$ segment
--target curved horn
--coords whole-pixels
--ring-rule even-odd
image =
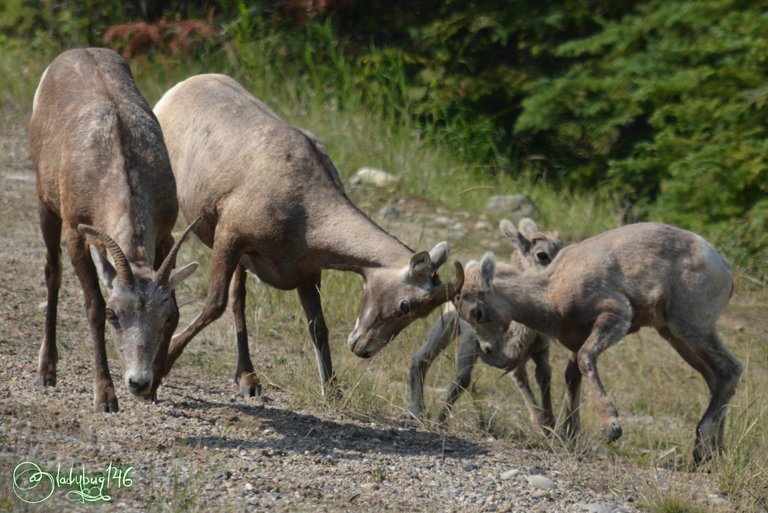
[[[90,225],[80,224],[76,227],[81,233],[94,236],[106,247],[113,259],[118,281],[125,285],[133,286],[134,282],[134,278],[133,273],[129,265],[124,253],[117,243],[107,234]]]
[[[173,265],[175,263],[175,259],[181,245],[184,241],[188,234],[202,218],[202,216],[196,219],[187,227],[171,249],[161,265],[155,273],[154,281],[159,285],[167,285]]]
[[[451,282],[445,286],[446,291],[446,295],[450,300],[461,291],[464,283],[464,273],[462,264],[458,261],[454,261],[455,274]]]

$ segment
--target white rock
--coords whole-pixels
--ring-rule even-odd
[[[393,183],[397,181],[397,177],[385,171],[373,168],[363,167],[356,172],[355,177],[357,178],[356,183],[365,183],[380,186],[384,186]]]
[[[610,513],[614,510],[612,507],[604,504],[596,503],[591,503],[589,504],[582,504],[578,507],[580,511],[586,511],[590,513]]]
[[[503,472],[499,477],[503,480],[508,480],[513,478],[519,475],[521,470],[517,469],[510,469],[510,470]]]
[[[727,504],[727,502],[726,498],[722,495],[716,493],[712,493],[708,495],[709,501],[711,503],[717,505],[723,505]]]
[[[546,477],[539,475],[531,475],[526,477],[528,484],[537,488],[548,490],[553,490],[557,488],[557,485],[550,479]]]
[[[524,217],[528,217],[532,215],[536,212],[537,208],[531,198],[524,194],[508,195],[492,196],[487,200],[486,207],[486,213],[496,215],[501,215],[512,218],[517,219]]]

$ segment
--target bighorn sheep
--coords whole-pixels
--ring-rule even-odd
[[[466,282],[460,296],[454,299],[461,317],[471,323],[481,340],[500,343],[510,322],[514,320],[558,339],[572,354],[566,372],[568,391],[566,429],[572,434],[578,430],[578,398],[581,375],[585,376],[595,390],[597,408],[604,436],[610,441],[617,439],[622,433],[615,407],[606,394],[599,376],[596,361],[601,352],[643,326],[654,327],[690,365],[703,375],[711,394],[710,404],[696,428],[694,462],[698,464],[722,449],[726,405],[734,393],[742,368],[741,364],[728,350],[716,332],[716,322],[733,292],[733,281],[730,267],[722,255],[699,235],[670,226],[656,223],[640,223],[617,228],[564,248],[547,268],[510,273],[498,267],[493,254],[486,254],[479,265],[468,266]]]
[[[554,428],[554,422],[550,392],[551,370],[548,362],[549,339],[522,324],[511,322],[501,345],[481,344],[471,326],[465,321],[457,316],[455,308],[449,303],[431,329],[425,343],[413,356],[411,361],[409,387],[410,397],[410,414],[417,418],[422,415],[424,377],[430,365],[454,338],[458,338],[456,372],[446,397],[446,404],[439,417],[441,423],[461,393],[469,386],[473,367],[478,357],[488,365],[511,372],[527,406],[533,425],[542,428]],[[563,246],[556,232],[541,232],[535,222],[528,218],[522,218],[517,229],[512,222],[505,220],[500,223],[501,231],[517,249],[514,259],[521,268],[547,266]],[[538,406],[529,384],[525,366],[528,359],[533,359],[536,366],[535,376],[541,393],[541,406]]]
[[[39,355],[38,383],[55,387],[57,359],[56,330],[58,295],[62,273],[60,239],[63,228],[69,256],[84,293],[85,305],[94,346],[94,406],[97,411],[118,412],[118,404],[107,360],[104,335],[105,318],[109,322],[125,367],[124,380],[134,395],[154,397],[157,382],[153,378],[163,373],[168,345],[178,321],[178,310],[173,292],[176,286],[196,269],[196,262],[174,272],[175,257],[186,232],[175,245],[170,233],[178,214],[175,184],[159,124],[146,101],[136,87],[126,60],[107,49],[80,49],[64,52],[45,70],[35,94],[29,132],[31,157],[36,168],[39,218],[46,249],[45,280],[48,289],[45,332]],[[110,294],[106,304],[99,288],[100,277]]]
[[[289,126],[232,78],[216,74],[194,76],[169,89],[154,108],[162,127],[177,180],[181,211],[187,220],[201,215],[202,221],[194,230],[198,237],[213,250],[211,288],[204,308],[188,327],[174,337],[169,354],[168,371],[192,338],[225,311],[229,284],[236,330],[238,357],[235,379],[243,395],[259,393],[259,386],[249,354],[244,314],[246,269],[256,274],[263,282],[283,290],[297,289],[307,318],[324,392],[333,375],[328,333],[320,302],[321,270],[329,268],[356,272],[364,276],[365,286],[361,312],[347,345],[359,357],[370,358],[414,319],[425,316],[459,290],[463,279],[461,264],[456,263],[457,273],[454,284],[443,285],[436,271],[447,259],[449,248],[445,241],[417,254],[370,220],[346,195],[337,171],[320,142],[310,133]]]

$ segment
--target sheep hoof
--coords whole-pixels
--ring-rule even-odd
[[[261,396],[262,389],[261,384],[254,372],[242,372],[238,383],[239,387],[239,394],[244,397],[250,397]]]
[[[56,378],[55,376],[51,377],[49,376],[45,376],[47,377],[40,377],[36,380],[36,384],[40,386],[49,387],[47,386],[55,387],[56,385]]]

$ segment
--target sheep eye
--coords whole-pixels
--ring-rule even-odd
[[[545,252],[541,251],[536,254],[537,258],[540,262],[545,264],[550,262],[550,258],[548,254]]]
[[[118,323],[118,317],[116,313],[113,309],[109,308],[105,308],[105,314],[106,320],[115,325],[119,324]]]
[[[399,308],[399,312],[404,315],[409,313],[410,311],[410,303],[408,300],[404,300],[400,302]]]

